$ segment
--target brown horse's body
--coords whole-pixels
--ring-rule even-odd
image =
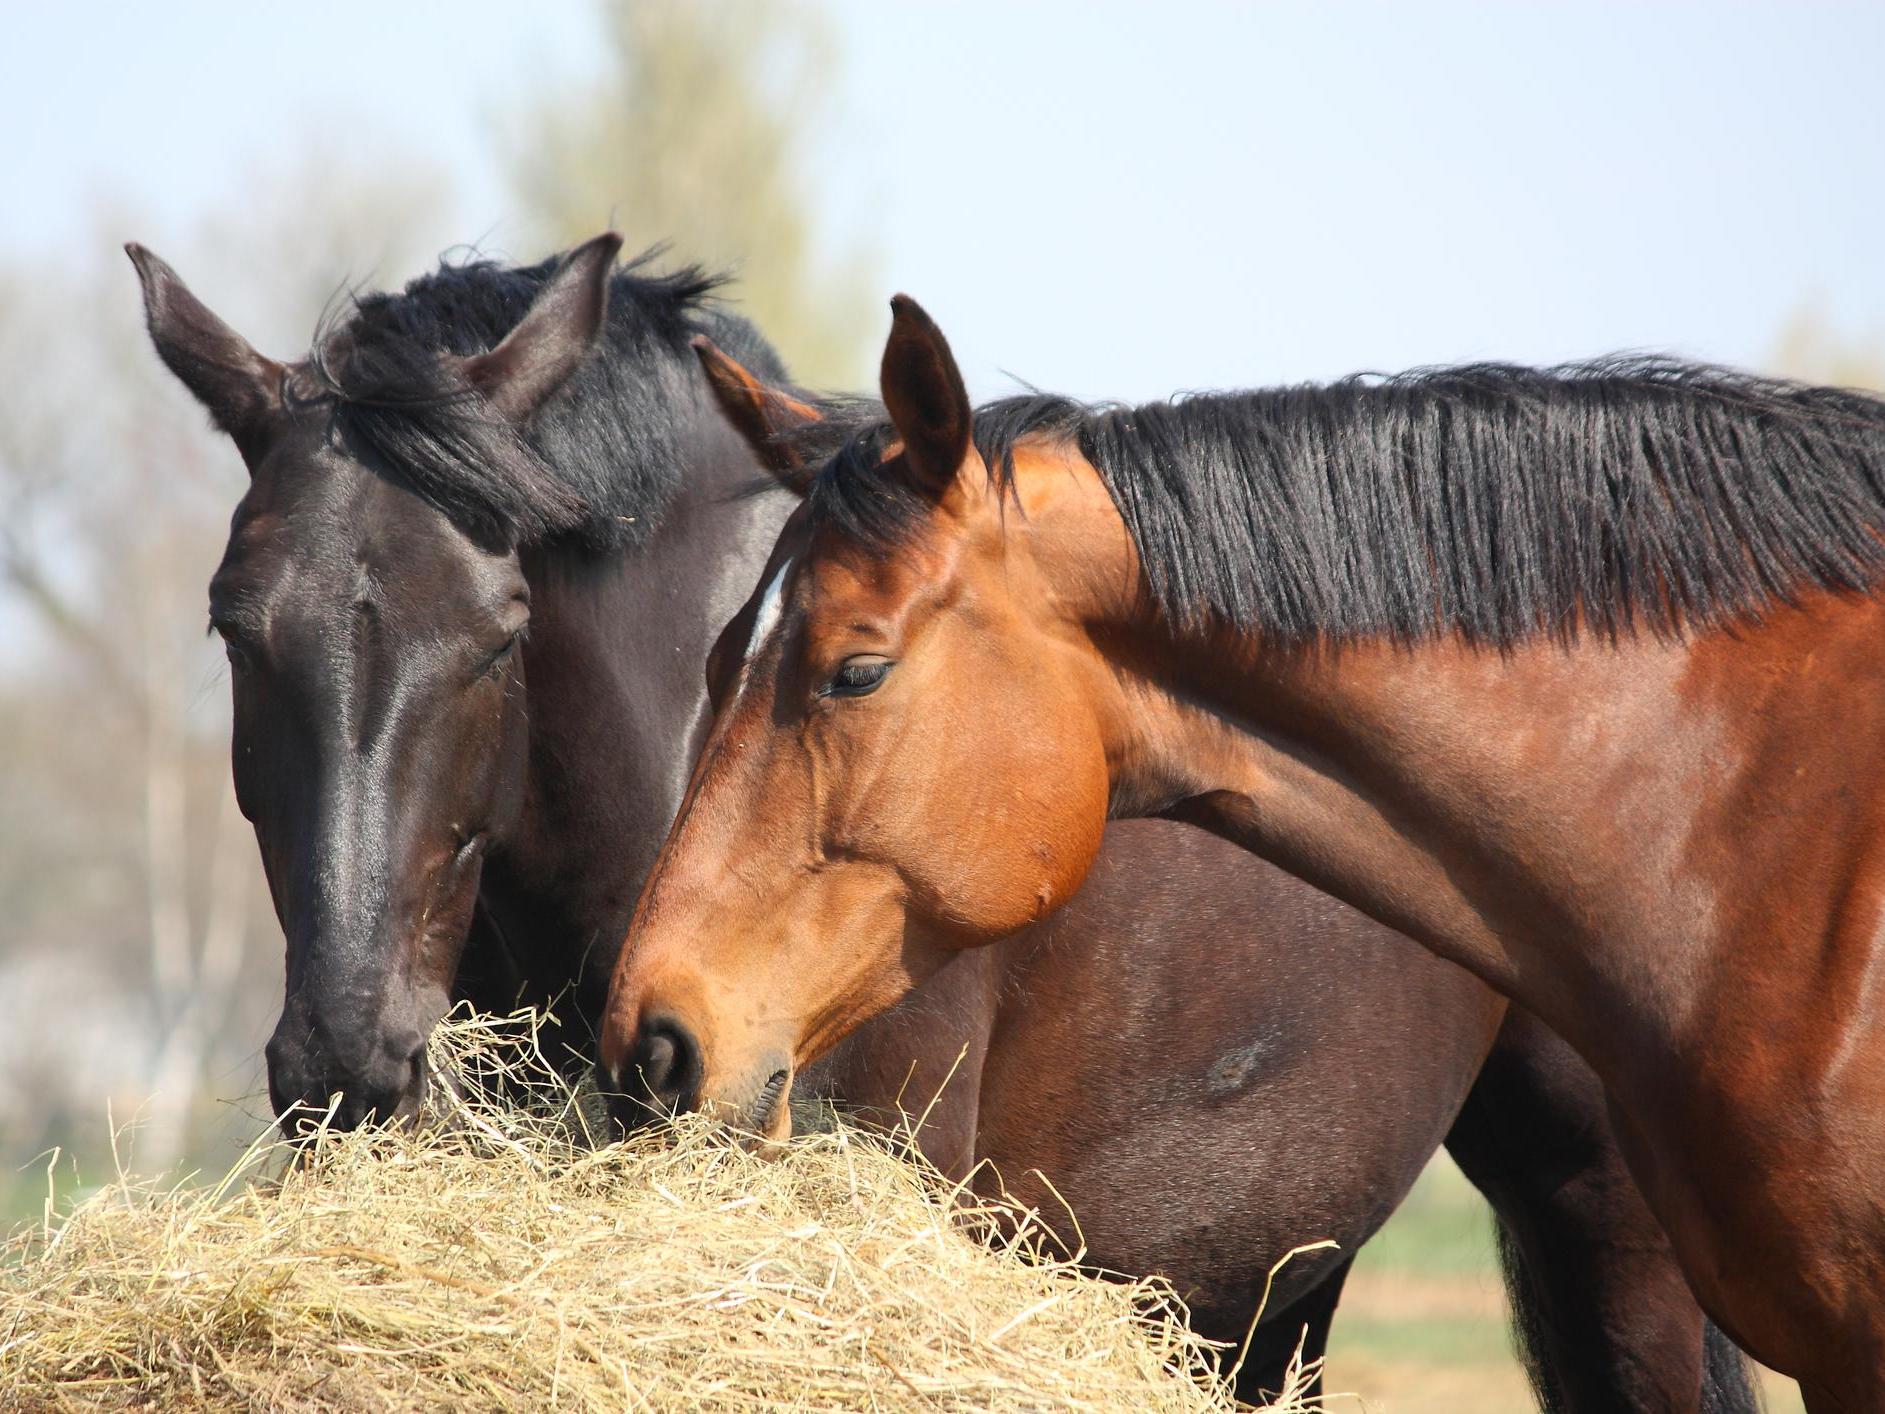
[[[1877,597],[1816,589],[1867,578],[1885,517],[1885,407],[1847,395],[1696,372],[1573,376],[1479,370],[1414,392],[1337,389],[1317,405],[1282,394],[1253,413],[1206,402],[1188,423],[1157,407],[1010,442],[987,464],[947,343],[919,309],[901,300],[883,366],[888,423],[841,449],[775,547],[763,594],[734,625],[744,653],[718,659],[715,725],[621,953],[602,1045],[606,1063],[671,1080],[670,1054],[686,1052],[696,1100],[762,1131],[779,1126],[778,1096],[794,1071],[961,950],[996,940],[1073,897],[1111,816],[1171,815],[1199,823],[1343,898],[1526,1005],[1578,1048],[1603,1078],[1629,1161],[1707,1310],[1758,1357],[1799,1378],[1814,1411],[1885,1408],[1885,1016],[1880,1013],[1885,630]],[[1260,493],[1267,522],[1225,542],[1252,556],[1272,542],[1300,558],[1285,570],[1244,564],[1297,624],[1343,620],[1342,636],[1269,635],[1210,605],[1249,601],[1234,562],[1203,579],[1194,543]],[[1355,521],[1306,537],[1292,523],[1342,456]],[[1082,449],[1087,436],[1140,447],[1128,471],[1100,471]],[[1207,445],[1231,468],[1212,483],[1186,465]],[[1376,609],[1352,615],[1340,597],[1385,585]],[[1249,963],[1226,937],[1220,967]],[[761,399],[754,422],[790,417]]]
[[[1805,1375],[1829,1407],[1864,1407],[1885,1378],[1885,1038],[1880,1032],[1885,874],[1878,809],[1885,800],[1885,616],[1878,602],[1817,595],[1756,625],[1683,644],[1540,646],[1502,656],[1453,648],[1353,649],[1323,659],[1252,655],[1238,673],[1168,653],[1167,669],[1243,723],[1234,733],[1166,702],[1153,729],[1169,759],[1153,770],[1210,783],[1197,818],[1386,918],[1540,1011],[1606,1077],[1632,1168],[1669,1229],[1702,1302],[1770,1364]]]

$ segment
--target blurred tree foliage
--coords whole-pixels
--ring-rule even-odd
[[[281,1000],[281,945],[250,831],[235,807],[228,771],[228,695],[221,652],[205,636],[205,591],[245,478],[238,454],[156,357],[144,332],[137,279],[119,247],[129,237],[152,243],[211,305],[267,352],[294,358],[348,277],[374,282],[405,275],[459,236],[445,183],[422,163],[391,155],[375,170],[316,154],[251,175],[239,200],[188,230],[163,232],[123,210],[99,213],[91,240],[56,257],[0,265],[0,592],[9,670],[0,674],[0,1213],[10,1205],[19,1166],[53,1144],[85,1156],[84,1173],[99,1172],[107,1109],[139,1132],[120,1152],[134,1166],[151,1170],[253,1135],[261,1101],[260,1048]]]
[[[878,323],[872,257],[859,249],[822,261],[807,163],[812,141],[828,110],[837,50],[824,16],[811,6],[752,0],[604,0],[605,74],[599,83],[545,99],[507,132],[505,160],[514,193],[547,242],[567,246],[610,226],[623,232],[631,250],[667,243],[671,262],[698,262],[737,278],[729,294],[779,348],[798,378],[814,387],[841,388],[857,384]]]
[[[1771,365],[1781,374],[1819,384],[1885,390],[1885,331],[1876,331],[1872,337],[1853,338],[1841,332],[1817,305],[1807,305],[1796,312],[1783,328],[1775,346]]]

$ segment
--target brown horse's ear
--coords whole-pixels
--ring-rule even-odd
[[[162,361],[186,385],[210,415],[216,426],[230,436],[247,457],[253,455],[283,409],[284,367],[262,355],[202,303],[167,263],[134,241],[124,247],[136,269],[141,285],[149,332]]]
[[[516,327],[491,351],[462,360],[462,370],[467,378],[507,419],[519,424],[526,423],[593,350],[607,314],[610,273],[623,237],[610,231],[576,248],[548,280]]]
[[[823,420],[818,409],[763,381],[715,345],[706,335],[698,335],[691,340],[718,406],[734,428],[747,443],[762,466],[795,495],[805,496],[813,479],[803,457],[791,446],[791,434],[800,427]]]
[[[945,338],[924,310],[909,296],[900,294],[892,298],[893,323],[881,363],[881,393],[893,425],[903,443],[910,472],[923,490],[939,498],[953,483],[969,450],[973,426],[972,411],[960,372]]]

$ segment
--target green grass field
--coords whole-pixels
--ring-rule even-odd
[[[1334,1410],[1359,1406],[1383,1414],[1507,1414],[1533,1407],[1526,1381],[1513,1353],[1488,1211],[1484,1202],[1444,1156],[1431,1165],[1401,1209],[1359,1255],[1332,1333],[1326,1383]],[[1798,1414],[1802,1407],[1794,1383],[1766,1373],[1762,1388],[1769,1414]]]

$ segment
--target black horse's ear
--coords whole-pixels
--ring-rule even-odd
[[[136,242],[124,246],[140,279],[149,331],[160,358],[206,408],[216,426],[229,435],[247,457],[251,455],[283,409],[284,368],[261,354],[210,310],[187,287],[170,265]]]
[[[791,434],[802,426],[824,420],[817,409],[780,388],[766,383],[715,345],[706,335],[697,335],[691,341],[718,406],[764,467],[786,488],[801,497],[808,492],[813,474],[791,442]]]
[[[900,294],[892,298],[893,323],[883,356],[880,375],[882,396],[895,429],[904,445],[906,462],[919,487],[939,498],[953,483],[969,450],[973,428],[972,411],[959,368],[941,331],[919,305],[907,295]]]
[[[610,231],[575,248],[543,287],[517,326],[491,351],[462,360],[462,370],[467,378],[508,420],[524,424],[592,352],[607,314],[610,274],[623,237]]]

